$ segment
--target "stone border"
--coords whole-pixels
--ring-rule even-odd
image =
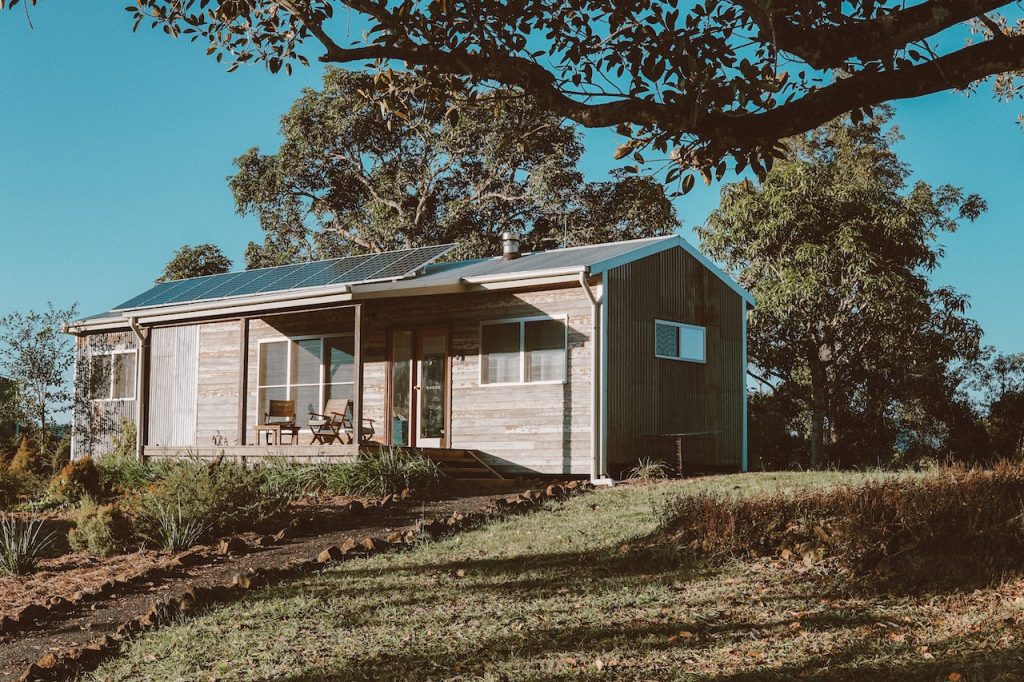
[[[55,654],[48,653],[27,668],[19,678],[19,682],[46,682],[73,678],[95,669],[102,663],[120,653],[123,642],[133,636],[196,615],[204,608],[237,600],[250,591],[305,574],[337,562],[358,558],[365,558],[388,551],[401,551],[418,542],[435,540],[512,514],[532,511],[549,499],[559,500],[593,490],[593,485],[588,482],[570,481],[564,484],[551,484],[544,490],[531,489],[519,494],[497,499],[488,505],[468,512],[454,512],[448,517],[419,519],[412,529],[393,532],[386,538],[368,536],[360,539],[350,537],[340,544],[327,547],[314,558],[292,560],[278,567],[264,568],[237,574],[228,582],[208,587],[189,587],[179,597],[172,596],[155,603],[146,614],[121,624],[112,635],[107,635],[90,643]],[[358,502],[349,503],[349,511],[357,512],[366,507],[388,507],[399,498],[392,495],[365,505]],[[310,522],[299,517],[273,537],[278,541],[292,537],[295,529]]]

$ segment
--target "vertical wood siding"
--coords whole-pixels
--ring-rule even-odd
[[[608,390],[609,402],[608,435],[609,465],[613,473],[631,465],[639,457],[668,455],[648,435],[669,433],[715,432],[685,439],[684,460],[697,465],[740,467],[743,447],[742,421],[743,401],[742,320],[744,300],[690,255],[677,248],[613,269],[608,275],[608,341],[609,363]],[[674,321],[706,327],[706,360],[705,364],[655,358],[654,350],[654,319]]]
[[[199,338],[197,404],[197,419],[194,445],[201,447],[238,445],[240,364],[239,349],[240,320],[204,324],[199,327]]]
[[[190,447],[196,445],[198,370],[199,362],[199,325],[153,328],[150,338],[149,422],[148,445],[166,447]]]
[[[450,334],[449,345],[452,383],[450,400],[451,426],[447,447],[479,450],[491,466],[506,473],[587,474],[591,464],[591,304],[578,284],[563,288],[516,292],[489,292],[368,301],[365,306],[364,416],[375,419],[378,435],[382,441],[389,426],[385,424],[388,368],[387,353],[389,332],[405,329],[447,328]],[[563,384],[527,384],[508,386],[480,385],[480,323],[484,321],[543,315],[568,318],[568,380]]]
[[[92,356],[117,350],[138,349],[137,339],[131,331],[122,332],[100,333],[76,338],[76,355],[72,417],[72,453],[76,458],[86,456],[100,456],[112,451],[115,436],[119,434],[123,421],[135,423],[136,400],[93,400],[90,394]]]

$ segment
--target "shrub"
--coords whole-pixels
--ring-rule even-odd
[[[670,466],[664,462],[659,460],[642,458],[638,460],[637,465],[628,471],[627,478],[635,480],[665,479],[668,478],[672,470]]]
[[[265,464],[255,467],[254,471],[263,477],[265,487],[273,488],[294,499],[312,494],[331,492],[340,492],[344,494],[348,491],[348,475],[351,464],[344,463],[332,464],[301,464],[289,462],[283,458],[271,460]]]
[[[373,496],[381,496],[400,492],[406,488],[420,490],[426,489],[437,483],[442,475],[438,466],[435,462],[417,453],[397,448],[383,448],[377,452],[360,456],[356,461],[344,474],[344,480],[337,482],[345,484],[345,490],[340,492]]]
[[[82,499],[75,518],[76,526],[69,532],[68,541],[74,551],[86,551],[95,556],[107,556],[125,551],[131,545],[132,535],[131,525],[128,518],[120,508],[114,504],[100,505],[91,497],[86,495]]]
[[[122,419],[120,422],[118,433],[113,436],[113,450],[108,454],[127,458],[136,458],[137,429],[136,425],[133,421]]]
[[[139,490],[158,480],[172,463],[160,463],[140,462],[133,451],[128,454],[113,452],[100,458],[96,462],[102,489],[111,494],[118,492],[124,493]]]
[[[12,517],[0,517],[0,574],[17,576],[30,573],[35,569],[42,554],[52,544],[55,534],[51,532],[46,534],[42,533],[44,522],[38,517],[22,522]]]
[[[86,496],[96,497],[100,491],[100,475],[96,465],[91,457],[86,456],[67,463],[51,481],[48,490],[49,497],[59,503],[77,503]]]
[[[282,516],[292,498],[288,491],[268,483],[264,473],[232,463],[207,464],[197,460],[184,460],[165,465],[158,480],[140,491],[134,499],[134,512],[141,536],[161,546],[176,545],[181,541],[169,542],[170,537],[196,535],[197,539],[211,537],[259,527]]]
[[[745,499],[733,499],[704,494],[681,497],[671,506],[659,540],[675,542],[709,554],[730,553],[792,557],[811,562],[826,558],[856,576],[883,576],[906,588],[948,585],[966,586],[998,579],[1006,571],[1019,568],[1024,556],[1024,465],[1001,464],[991,470],[948,468],[914,479],[890,479],[853,486]]]
[[[10,468],[0,464],[0,510],[8,509],[15,505],[23,491],[24,485],[24,479],[23,475],[10,470]]]
[[[36,442],[26,434],[22,436],[14,457],[9,464],[9,468],[16,473],[29,473],[38,474],[43,472],[45,468],[45,464],[42,457],[39,452]]]

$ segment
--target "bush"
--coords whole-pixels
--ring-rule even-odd
[[[232,463],[207,464],[197,460],[185,460],[166,465],[159,479],[138,493],[134,501],[134,512],[141,537],[161,546],[178,545],[181,541],[169,542],[170,537],[196,534],[196,540],[257,528],[267,523],[280,519],[292,497],[287,490],[269,483],[263,472]]]
[[[383,448],[378,452],[361,456],[345,472],[343,480],[336,481],[346,488],[337,491],[352,494],[374,496],[382,496],[400,492],[405,489],[425,490],[438,482],[442,476],[438,465],[433,461],[417,453],[397,448]]]
[[[118,452],[113,452],[100,458],[96,462],[102,489],[109,494],[124,493],[139,490],[159,480],[174,463],[160,463],[140,462],[133,451],[127,454]]]
[[[16,576],[28,574],[34,571],[43,553],[53,542],[55,535],[52,531],[44,535],[42,531],[44,523],[41,518],[33,518],[23,523],[12,517],[0,517],[0,574]]]
[[[15,505],[23,491],[24,485],[24,479],[22,475],[12,471],[7,467],[0,464],[0,510],[9,509]]]
[[[27,473],[38,474],[43,473],[45,467],[45,463],[38,449],[36,442],[26,434],[21,439],[14,457],[9,464],[9,468],[16,473]]]
[[[137,429],[136,425],[133,421],[122,419],[120,423],[118,433],[113,436],[113,450],[107,454],[127,458],[136,458]]]
[[[99,470],[91,457],[86,456],[67,463],[51,481],[48,490],[48,494],[51,499],[60,503],[77,503],[86,496],[99,496],[101,484]]]
[[[731,553],[798,558],[810,563],[824,559],[857,576],[882,576],[903,587],[912,589],[946,585],[965,586],[998,580],[1005,571],[1020,569],[1024,555],[1024,464],[1001,464],[990,470],[948,468],[914,479],[890,479],[853,486],[748,499],[733,499],[704,494],[680,497],[670,508],[659,538],[711,554]]]
[[[92,497],[85,495],[75,516],[76,526],[69,532],[68,541],[74,551],[86,551],[92,555],[101,557],[123,552],[132,544],[132,531],[129,519],[119,507],[113,504],[99,505]]]
[[[347,463],[329,464],[301,464],[289,462],[283,458],[273,460],[255,467],[254,471],[263,477],[265,487],[273,488],[294,499],[313,494],[326,493],[334,493],[347,494],[349,489],[349,473],[352,465]]]

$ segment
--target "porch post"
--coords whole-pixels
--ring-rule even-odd
[[[239,428],[237,441],[239,445],[246,445],[247,417],[248,368],[249,323],[250,318],[242,316],[239,320],[240,327],[239,332],[240,368],[239,381]]]
[[[148,434],[150,367],[150,356],[151,346],[150,341],[151,330],[140,338],[140,347],[138,355],[138,378],[136,382],[137,403],[136,428],[136,458],[141,462],[145,454],[145,448],[148,444]]]
[[[353,402],[353,429],[357,446],[362,443],[363,389],[363,335],[362,304],[356,304],[353,309],[354,315],[353,327],[354,355]]]

